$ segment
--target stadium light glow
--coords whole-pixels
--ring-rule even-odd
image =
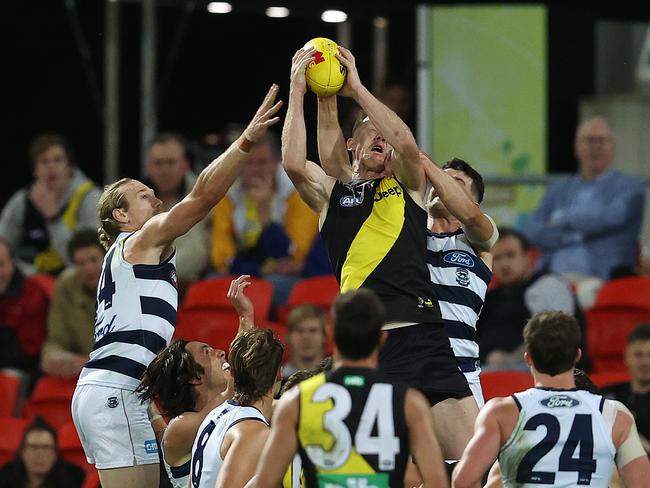
[[[210,2],[207,6],[208,12],[216,14],[221,14],[230,13],[232,10],[232,5],[227,2]]]
[[[274,18],[284,18],[289,16],[290,12],[288,8],[275,6],[276,7],[268,7],[265,12],[267,17]]]
[[[345,12],[338,10],[325,10],[321,16],[321,20],[328,23],[341,23],[347,21],[347,15]]]

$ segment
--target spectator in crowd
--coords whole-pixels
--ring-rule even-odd
[[[57,438],[56,431],[41,418],[36,418],[26,430],[14,460],[0,469],[0,488],[81,488],[85,477],[83,469],[60,458],[57,449]]]
[[[325,357],[327,319],[325,313],[319,308],[310,304],[303,304],[292,309],[287,318],[287,329],[286,341],[289,352],[289,360],[283,367],[283,377],[286,379],[298,370],[310,370],[317,367]]]
[[[28,275],[36,271],[55,275],[61,272],[67,263],[66,247],[75,229],[86,228],[97,229],[99,225],[96,205],[102,191],[75,164],[69,143],[60,134],[42,134],[30,144],[29,155],[32,165],[34,181],[30,186],[18,190],[9,200],[0,214],[0,236],[5,238],[14,251],[20,266]]]
[[[191,165],[187,153],[187,143],[184,137],[177,133],[165,133],[156,134],[149,148],[146,164],[146,175],[143,182],[154,190],[156,197],[162,201],[162,210],[167,211],[184,197],[194,186],[197,176],[191,169]],[[176,266],[179,289],[179,299],[181,300],[188,285],[194,281],[203,277],[209,269],[210,261],[209,251],[210,235],[210,217],[208,217],[177,239],[176,258]]]
[[[275,134],[268,132],[251,150],[240,177],[231,188],[226,197],[214,209],[212,225],[212,264],[217,273],[244,274],[264,277],[274,284],[274,307],[285,303],[292,287],[302,274],[306,258],[312,248],[318,229],[318,215],[305,204],[282,168],[279,143]]]
[[[502,226],[499,230],[499,237],[493,249],[493,274],[497,285],[488,291],[477,324],[477,331],[481,362],[487,369],[527,369],[523,357],[524,348],[522,332],[527,320],[535,314],[545,311],[563,311],[582,319],[582,315],[570,285],[561,274],[534,270],[530,253],[531,246],[527,238],[521,232]],[[579,366],[585,369],[582,360]]]
[[[627,406],[634,414],[641,439],[644,448],[650,455],[650,323],[641,323],[629,334],[625,353],[625,362],[630,374],[630,381],[605,387],[602,390],[603,395],[609,398],[617,400]]]
[[[41,368],[46,374],[68,378],[77,377],[86,361],[94,343],[95,301],[105,250],[99,240],[96,230],[84,229],[75,233],[68,245],[68,255],[72,265],[58,277],[48,314],[47,325],[48,329],[47,336],[41,355]]]
[[[9,368],[18,370],[30,375],[32,380],[36,378],[38,360],[46,333],[46,325],[48,309],[50,300],[45,290],[33,278],[25,277],[23,273],[16,265],[10,246],[4,239],[0,238],[0,369]]]
[[[634,269],[638,265],[640,232],[643,219],[645,188],[641,178],[626,175],[612,168],[614,157],[614,140],[607,121],[599,116],[584,120],[578,127],[575,138],[575,155],[578,161],[579,173],[551,185],[537,210],[531,214],[524,231],[531,242],[541,250],[538,268],[569,274],[571,280],[579,283],[583,278],[594,277],[604,281],[610,279],[612,270],[623,267]]]

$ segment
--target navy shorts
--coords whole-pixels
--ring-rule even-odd
[[[443,325],[434,323],[423,323],[415,325],[388,330],[388,339],[380,351],[379,356],[379,367],[380,371],[395,380],[404,383],[421,391],[427,398],[432,406],[448,398],[463,398],[472,395],[465,376],[460,370],[456,359],[451,348],[449,340]]]

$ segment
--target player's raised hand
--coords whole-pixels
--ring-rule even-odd
[[[347,69],[347,73],[344,85],[338,93],[342,96],[352,97],[357,89],[362,86],[356,65],[355,59],[351,51],[342,46],[339,46],[339,51],[336,56],[343,66]]]
[[[291,91],[297,92],[304,95],[307,91],[307,87],[305,73],[308,66],[315,58],[315,48],[311,47],[307,49],[301,48],[295,53],[292,59],[291,73],[290,75]]]
[[[234,309],[235,309],[239,317],[239,333],[247,329],[254,327],[254,307],[250,299],[245,294],[245,289],[251,286],[250,275],[242,275],[231,281],[227,296]]]
[[[275,115],[283,104],[281,100],[276,103],[275,102],[279,89],[278,85],[273,84],[269,89],[261,105],[245,130],[244,133],[245,138],[252,142],[256,142],[263,137],[269,127],[275,124],[281,119]]]

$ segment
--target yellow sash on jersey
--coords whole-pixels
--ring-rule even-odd
[[[359,288],[385,257],[398,239],[404,224],[405,202],[404,189],[395,178],[383,178],[375,190],[372,211],[357,233],[348,250],[341,272],[340,291],[343,292]]]
[[[78,186],[74,192],[70,200],[61,217],[61,218],[72,231],[77,227],[77,214],[82,198],[93,188],[93,184],[89,179]],[[51,243],[47,249],[36,255],[34,259],[34,266],[39,272],[50,273],[55,272],[61,269],[65,264],[63,260],[56,251]]]

